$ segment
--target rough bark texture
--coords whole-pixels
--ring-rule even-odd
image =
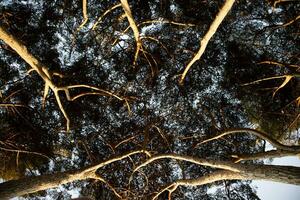
[[[75,171],[59,173],[47,175],[43,175],[34,177],[28,177],[21,179],[8,181],[1,184],[0,185],[0,199],[3,200],[9,199],[14,197],[32,193],[52,188],[57,187],[62,184],[68,183],[77,180],[81,180],[86,178],[87,177],[83,177],[82,170],[80,171]]]
[[[39,176],[22,178],[22,179],[8,181],[0,184],[0,200],[4,200],[9,199],[14,197],[32,193],[48,189],[58,187],[59,185],[69,183],[78,180],[84,180],[90,178],[104,180],[96,174],[96,170],[104,166],[109,164],[123,159],[128,157],[128,156],[140,153],[149,154],[143,150],[137,150],[118,156],[116,156],[110,159],[92,166],[87,167],[77,170],[72,170],[64,172],[60,172],[48,175],[41,175]]]

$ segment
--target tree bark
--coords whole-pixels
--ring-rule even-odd
[[[0,184],[0,199],[3,200],[9,199],[15,197],[40,191],[57,187],[62,184],[69,183],[78,180],[83,180],[91,178],[100,180],[106,182],[96,174],[96,170],[104,166],[109,164],[126,158],[132,155],[140,153],[150,155],[149,153],[143,150],[136,150],[122,155],[116,156],[110,159],[95,165],[76,170],[72,170],[64,172],[60,172],[52,174],[29,177],[23,178],[21,179],[8,181]]]
[[[53,174],[30,177],[23,178],[21,179],[8,181],[1,184],[0,185],[0,199],[6,200],[11,198],[44,190],[56,187],[60,186],[59,185],[75,181],[76,180],[82,180],[87,178],[89,177],[84,177],[83,173],[83,170],[78,170],[80,171],[76,171],[57,173]]]
[[[251,164],[253,165],[244,165],[243,167],[245,172],[235,172],[227,170],[220,170],[203,176],[196,179],[181,179],[174,182],[168,185],[158,192],[153,198],[153,200],[158,198],[163,192],[168,191],[170,199],[172,194],[179,186],[199,186],[223,180],[262,180],[273,181],[291,184],[300,185],[300,167],[284,166],[280,166],[264,165],[258,166]]]

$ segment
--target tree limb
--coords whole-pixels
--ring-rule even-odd
[[[136,150],[110,159],[100,163],[82,169],[76,170],[72,170],[64,172],[60,172],[52,174],[36,176],[32,177],[26,177],[21,179],[8,181],[0,184],[0,195],[1,199],[7,199],[32,193],[52,188],[58,187],[59,185],[69,183],[78,180],[83,180],[91,178],[92,179],[98,179],[106,183],[106,181],[97,175],[96,172],[98,169],[114,162],[127,158],[132,155],[137,154],[143,154],[150,155],[150,153],[143,150]]]
[[[70,120],[68,115],[64,108],[59,95],[59,92],[62,91],[64,92],[66,96],[68,101],[73,101],[74,99],[70,96],[69,89],[76,88],[84,88],[98,91],[99,93],[103,93],[109,96],[112,96],[120,100],[125,102],[128,108],[130,114],[130,108],[128,103],[126,99],[118,96],[108,91],[92,86],[82,84],[78,85],[74,85],[59,87],[52,81],[52,76],[49,72],[46,66],[45,66],[27,50],[27,48],[12,35],[8,32],[0,25],[0,40],[2,40],[9,46],[14,50],[15,50],[20,57],[31,66],[33,70],[37,72],[40,77],[42,78],[45,83],[44,93],[43,98],[43,105],[48,93],[50,89],[52,90],[56,99],[58,105],[66,120],[66,127],[67,133],[70,129]],[[61,75],[53,73],[53,75],[57,75],[61,77]],[[78,94],[76,97],[78,98]]]
[[[199,60],[205,51],[206,48],[209,41],[215,33],[217,29],[228,13],[231,9],[235,1],[236,0],[226,0],[226,1],[221,9],[215,18],[210,27],[208,31],[203,38],[200,43],[201,47],[193,58],[188,64],[185,69],[182,75],[180,80],[180,84],[183,84],[185,77],[192,65],[198,60]]]
[[[276,140],[270,137],[270,136],[263,132],[258,130],[246,128],[238,128],[240,129],[236,129],[228,130],[216,136],[209,139],[203,141],[197,144],[196,145],[196,146],[212,141],[220,138],[227,135],[241,133],[249,133],[254,135],[269,142],[270,144],[278,149],[289,151],[294,151],[292,152],[298,151],[300,150],[300,146],[288,146],[280,143]]]
[[[81,31],[79,30],[86,24],[88,20],[87,7],[87,0],[82,0],[82,8],[83,16],[83,20],[81,24],[77,29],[77,31]]]
[[[134,58],[133,66],[136,66],[137,59],[139,54],[139,52],[142,48],[142,42],[141,40],[139,31],[134,19],[132,15],[130,7],[127,0],[120,0],[121,4],[127,18],[131,28],[133,31],[136,43],[136,52]]]

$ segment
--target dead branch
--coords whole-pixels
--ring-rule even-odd
[[[188,64],[185,68],[180,80],[180,84],[183,84],[185,77],[192,65],[198,60],[199,60],[205,51],[207,45],[209,41],[215,33],[219,26],[226,16],[231,9],[235,1],[236,0],[226,0],[226,1],[221,9],[215,18],[210,27],[208,31],[203,38],[200,43],[200,48],[193,58]]]

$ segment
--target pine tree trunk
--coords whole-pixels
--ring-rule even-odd
[[[3,200],[9,199],[15,197],[40,191],[52,188],[58,187],[59,185],[68,183],[72,182],[76,180],[82,180],[87,178],[89,177],[84,177],[83,172],[82,174],[83,169],[79,171],[71,171],[58,173],[47,175],[43,175],[39,176],[22,178],[22,179],[8,181],[0,184],[0,199]]]

